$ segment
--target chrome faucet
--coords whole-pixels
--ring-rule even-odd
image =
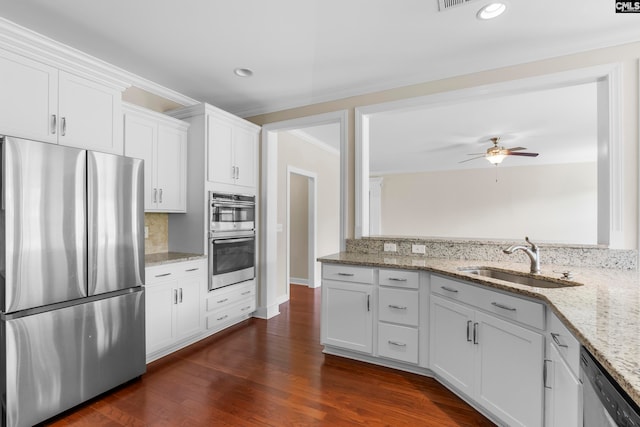
[[[513,245],[503,250],[504,254],[511,254],[518,250],[522,250],[530,259],[531,263],[530,272],[534,274],[540,274],[540,251],[539,247],[530,241],[528,237],[525,237],[526,242],[531,245],[531,248],[521,245]]]

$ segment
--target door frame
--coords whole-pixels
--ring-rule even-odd
[[[346,246],[345,239],[345,231],[348,215],[347,209],[348,203],[346,199],[348,193],[346,172],[348,161],[347,149],[348,131],[348,110],[341,110],[333,112],[304,117],[266,124],[262,127],[261,136],[261,175],[260,198],[261,203],[260,216],[260,244],[259,293],[258,306],[254,316],[261,318],[268,319],[279,314],[277,287],[277,216],[278,185],[277,181],[278,157],[278,132],[291,130],[320,125],[336,123],[340,124],[340,238],[340,250],[344,251]]]

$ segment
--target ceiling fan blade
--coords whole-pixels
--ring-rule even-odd
[[[513,148],[506,148],[507,151],[519,151],[527,149],[524,147],[515,147]]]
[[[469,153],[466,155],[471,156],[473,155],[478,156],[484,156],[487,154],[485,153]]]
[[[516,152],[514,153],[510,152],[506,154],[508,155],[517,156],[521,156],[536,157],[540,154],[538,153],[520,152]]]
[[[484,156],[486,155],[483,155],[476,157],[464,160],[463,160],[457,163],[462,163],[477,159],[482,158],[486,157]]]

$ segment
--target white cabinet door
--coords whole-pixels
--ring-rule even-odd
[[[186,210],[186,136],[185,132],[165,126],[158,126],[158,133],[156,166],[158,197],[158,209],[165,212]]]
[[[145,286],[146,348],[146,352],[149,354],[170,345],[175,341],[176,335],[173,312],[175,304],[174,299],[177,286],[177,281],[170,281],[162,283]]]
[[[571,369],[560,354],[557,347],[552,344],[548,346],[549,350],[549,357],[551,364],[550,372],[547,372],[548,387],[547,392],[551,394],[550,405],[547,409],[548,415],[548,427],[575,427],[582,426],[583,422],[582,417],[582,384],[573,374]]]
[[[131,157],[142,159],[144,160],[144,202],[145,212],[157,208],[157,189],[155,193],[156,199],[154,203],[155,175],[155,150],[157,138],[157,126],[155,122],[151,120],[131,114],[127,114],[125,118],[125,155]]]
[[[322,343],[328,345],[361,352],[371,354],[373,337],[373,323],[372,308],[374,303],[372,299],[372,285],[324,280],[322,294]]]
[[[256,187],[256,150],[257,136],[254,132],[250,132],[241,128],[236,128],[234,136],[234,164],[236,168],[236,184],[247,187]]]
[[[473,330],[474,310],[462,305],[444,299],[432,294],[430,305],[430,352],[431,368],[436,374],[467,395],[473,396],[475,376],[474,368],[475,348],[473,341]]]
[[[177,337],[178,339],[196,334],[202,330],[203,322],[203,318],[200,311],[200,305],[201,301],[200,294],[200,290],[202,286],[202,280],[197,276],[193,278],[191,277],[181,279],[178,284],[178,299],[176,321]]]
[[[525,426],[530,427],[543,425],[543,405],[544,397],[543,378],[544,340],[542,335],[512,323],[481,312],[476,312],[478,357],[475,370],[477,389],[476,400],[511,426]]]
[[[58,70],[46,65],[0,49],[0,102],[0,134],[54,143],[57,143],[58,75]]]
[[[58,102],[59,120],[59,131],[58,142],[63,145],[123,155],[122,117],[121,108],[121,92],[98,83],[60,70],[59,75],[59,98]]]
[[[208,181],[229,184],[235,184],[235,179],[234,150],[233,145],[234,130],[232,124],[213,116],[209,116],[208,155]]]

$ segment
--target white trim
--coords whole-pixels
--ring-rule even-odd
[[[621,115],[622,89],[622,64],[616,63],[603,65],[502,82],[395,101],[356,108],[355,150],[356,154],[355,165],[356,176],[355,189],[355,237],[359,238],[368,235],[369,202],[368,197],[369,161],[368,155],[369,139],[369,117],[373,114],[392,111],[408,110],[432,106],[436,107],[468,101],[522,93],[537,90],[548,89],[591,82],[604,82],[607,91],[608,107],[605,118],[599,121],[599,151],[606,153],[608,165],[606,196],[609,200],[609,224],[607,236],[600,234],[599,240],[613,248],[623,247],[622,225],[623,205],[623,158],[624,150]]]
[[[332,154],[339,155],[341,150],[335,148],[329,144],[307,133],[301,129],[295,129],[287,132],[315,146]]]
[[[308,256],[307,269],[309,287],[319,287],[320,269],[320,263],[316,261],[317,257],[317,192],[318,184],[317,173],[300,169],[287,164],[286,187],[286,258],[286,295],[290,297],[290,286],[291,282],[290,271],[290,243],[291,235],[290,231],[291,203],[291,191],[290,187],[291,175],[294,174],[308,178],[308,227],[307,252]]]
[[[293,285],[308,286],[309,282],[308,279],[304,278],[300,278],[292,277],[290,279],[290,284]]]
[[[9,51],[72,73],[108,84],[119,88],[123,90],[131,86],[135,86],[139,88],[182,105],[192,105],[200,102],[184,95],[90,55],[21,26],[0,16],[0,47]]]
[[[335,123],[340,123],[341,129],[340,133],[341,143],[340,176],[341,187],[340,202],[341,219],[340,234],[340,250],[343,251],[346,245],[345,240],[345,231],[348,215],[347,209],[348,203],[347,198],[348,194],[346,171],[348,160],[347,149],[348,127],[348,110],[339,111],[267,124],[262,127],[261,183],[260,193],[263,209],[261,209],[260,252],[260,297],[258,312],[266,316],[267,307],[273,307],[277,299],[277,209],[278,187],[277,179],[278,143],[278,132],[311,126]]]

